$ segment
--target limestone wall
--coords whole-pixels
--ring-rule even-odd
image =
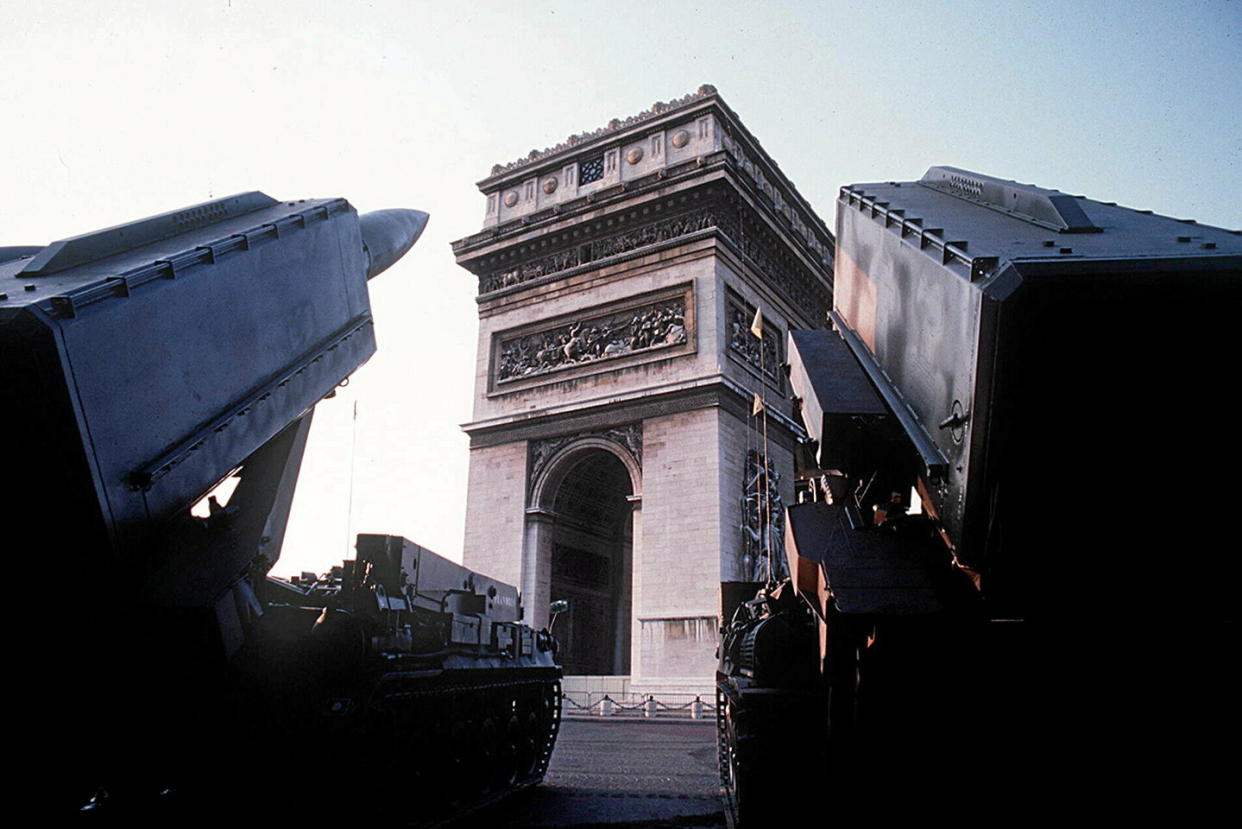
[[[718,432],[721,412],[713,407],[644,421],[644,485],[641,556],[635,556],[635,589],[633,641],[639,646],[632,664],[637,683],[641,677],[709,677],[713,673],[719,586],[719,530],[722,506],[718,486],[720,461]]]
[[[463,562],[465,566],[525,590],[521,577],[521,564],[525,525],[527,448],[525,441],[471,450]]]

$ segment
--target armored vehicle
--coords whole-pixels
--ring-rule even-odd
[[[1214,753],[1237,743],[1238,563],[1227,526],[1242,449],[1234,431],[1235,321],[1242,310],[1242,234],[948,167],[933,167],[920,180],[846,186],[839,195],[834,306],[826,329],[789,334],[789,379],[809,437],[802,453],[802,503],[788,509],[786,547],[792,577],[783,584],[758,585],[729,613],[718,676],[722,778],[734,821],[750,827],[809,810],[831,812],[1015,816],[1074,805],[1116,814],[1170,804],[1184,817],[1222,802],[1230,784]]]
[[[26,755],[41,776],[31,794],[48,809],[118,815],[125,824],[138,812],[242,814],[244,809],[321,819],[333,813],[399,815],[404,823],[431,822],[541,778],[556,733],[560,693],[552,638],[522,625],[517,592],[400,539],[363,537],[356,558],[323,579],[275,580],[267,577],[278,558],[313,409],[375,352],[367,283],[413,246],[428,215],[405,209],[359,214],[343,199],[282,202],[252,191],[38,247],[0,249],[0,420],[6,443],[2,496],[7,553],[31,576],[17,591],[16,617],[27,622],[14,659],[38,734]],[[330,799],[313,794],[327,783],[338,790]],[[206,498],[206,518],[190,512]],[[236,484],[226,502],[219,484]]]

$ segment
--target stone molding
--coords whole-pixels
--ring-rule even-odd
[[[831,304],[830,289],[821,282],[783,245],[781,241],[751,209],[740,205],[733,216],[722,222],[719,228],[725,239],[766,281],[783,299],[812,319],[825,319]]]
[[[667,102],[657,102],[649,109],[624,119],[613,119],[605,126],[595,130],[571,135],[563,142],[542,150],[531,150],[527,156],[505,164],[495,164],[489,176],[493,177],[532,165],[553,155],[596,139],[654,119],[709,97],[717,94],[717,90],[709,84],[703,84],[697,91]]]
[[[564,455],[564,450],[576,444],[588,448],[599,445],[601,440],[627,451],[635,466],[641,473],[642,457],[642,422],[635,422],[621,425],[528,441],[527,488],[528,502],[535,506],[535,489],[544,477],[550,465]]]
[[[462,429],[469,435],[471,450],[518,442],[549,439],[568,433],[591,433],[617,422],[633,422],[706,408],[720,408],[745,423],[750,417],[754,392],[720,374],[694,382],[673,384],[665,388],[633,392],[620,396],[571,404],[534,416],[525,415],[464,424]],[[792,452],[796,442],[807,438],[803,426],[771,405],[768,410],[771,443]]]
[[[479,276],[479,295],[516,286],[530,281],[646,247],[682,238],[717,225],[717,219],[710,207],[689,213],[654,221],[637,228],[604,236],[576,246],[533,258],[506,269],[494,270]]]
[[[679,176],[702,174],[718,157],[724,157],[748,188],[753,188],[779,223],[812,252],[812,259],[828,261],[836,248],[831,231],[714,89],[705,85],[697,93],[663,104],[625,120],[614,119],[606,128],[573,136],[569,141],[506,165],[496,165],[492,176],[478,183],[487,200],[483,232],[457,241],[453,245],[460,258],[476,245],[519,232],[550,217],[597,209],[598,205],[628,191]],[[585,184],[576,179],[580,165],[604,156],[604,176]]]
[[[750,206],[720,188],[711,188],[710,192],[694,194],[691,200],[698,204],[687,211],[637,225],[617,216],[605,217],[576,228],[577,234],[562,234],[562,247],[548,252],[536,252],[534,245],[525,257],[512,250],[514,257],[501,266],[485,270],[478,275],[480,297],[593,266],[600,266],[607,260],[627,254],[637,256],[709,231],[725,241],[780,295],[795,308],[804,309],[811,318],[823,318],[830,305],[830,291],[766,224]]]

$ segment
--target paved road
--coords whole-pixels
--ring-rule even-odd
[[[725,823],[719,796],[714,723],[709,722],[610,719],[589,721],[568,719],[563,722],[545,783],[475,815],[472,824],[498,829],[525,827],[577,827],[606,826],[612,829],[654,829],[658,827],[723,827]]]

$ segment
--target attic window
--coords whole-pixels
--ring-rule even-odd
[[[579,168],[579,185],[585,185],[603,178],[604,166],[604,159],[602,154],[600,156],[581,162]]]

